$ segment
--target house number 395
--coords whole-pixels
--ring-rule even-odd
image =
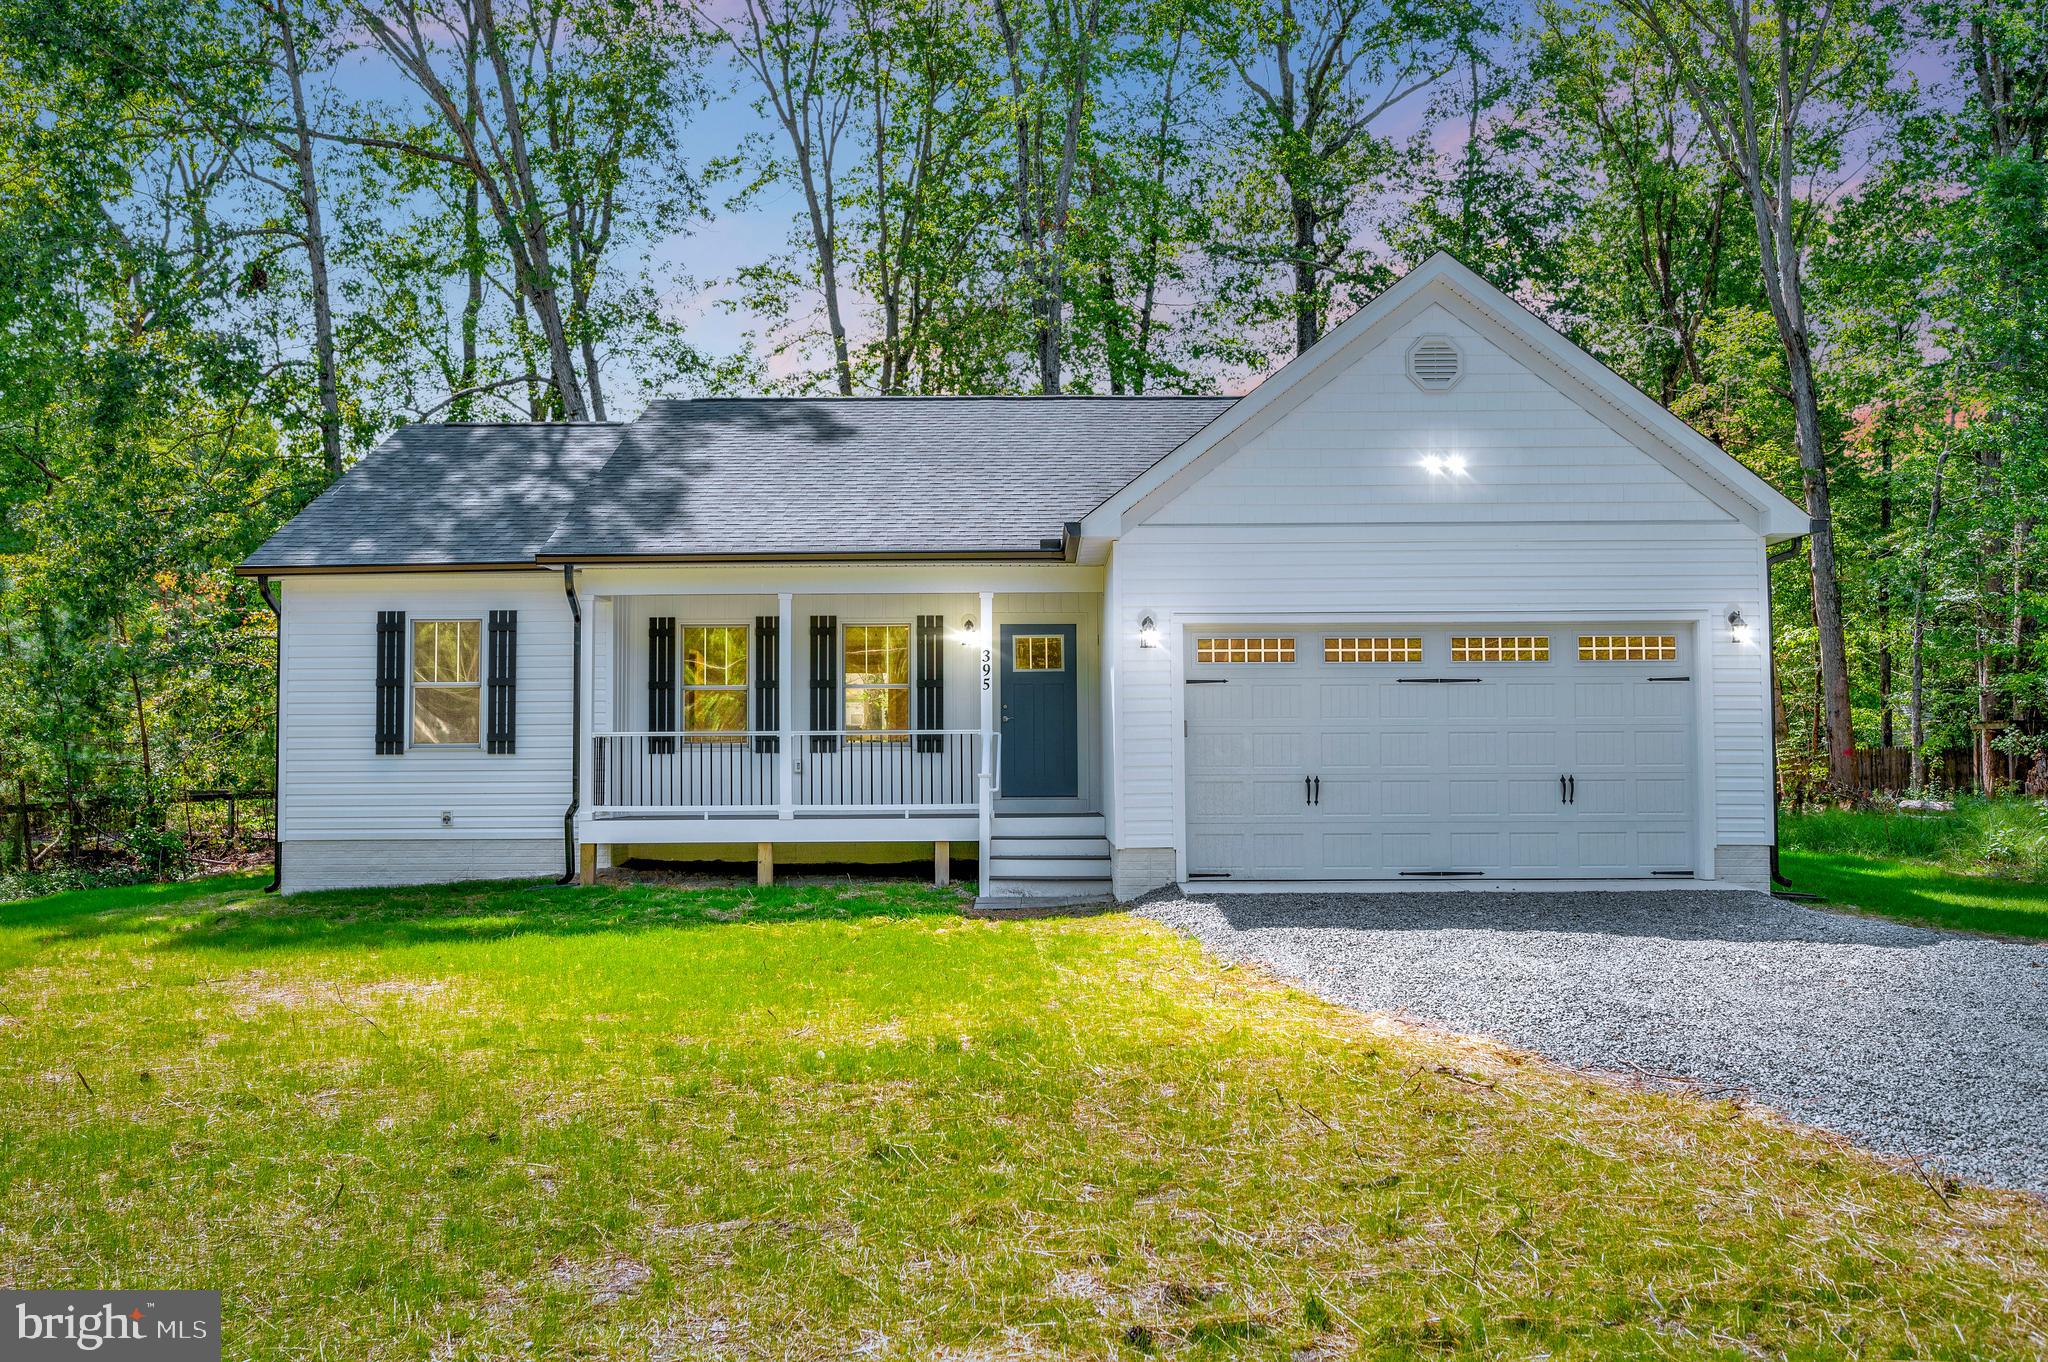
[[[980,671],[981,690],[986,691],[992,688],[992,649],[985,647],[981,650]]]

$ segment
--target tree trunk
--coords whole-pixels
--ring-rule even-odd
[[[842,315],[837,276],[836,215],[829,163],[822,202],[807,157],[799,155],[800,177],[807,203],[818,263],[829,332],[833,350],[835,379],[839,393],[844,396],[852,396],[853,388],[848,341]]]
[[[1317,296],[1317,213],[1305,194],[1290,193],[1290,213],[1292,228],[1292,273],[1295,308],[1295,342],[1297,355],[1305,352],[1320,339],[1321,312]]]
[[[490,63],[505,127],[482,138],[451,94],[433,61],[431,45],[420,29],[418,12],[408,6],[402,11],[407,33],[403,39],[383,17],[358,0],[350,8],[382,49],[429,98],[460,146],[460,156],[441,156],[430,151],[413,153],[460,164],[473,176],[489,204],[515,272],[515,297],[530,305],[548,351],[550,380],[558,410],[571,422],[587,419],[583,395],[563,323],[549,238],[549,215],[538,195],[525,135],[525,114],[516,100],[525,83],[515,76],[503,47],[492,0],[470,0],[468,42],[478,42]],[[504,158],[499,167],[484,157],[485,144]]]
[[[474,175],[466,175],[464,189],[462,230],[465,276],[465,298],[460,324],[460,365],[458,391],[464,395],[451,404],[450,420],[466,420],[472,417],[479,383],[479,332],[484,299],[483,245],[480,227],[479,187]],[[465,43],[464,56],[466,74],[464,119],[472,142],[480,116],[476,92],[475,42]]]
[[[1824,699],[1830,781],[1845,788],[1854,785],[1856,749],[1838,572],[1832,530],[1830,493],[1817,397],[1803,326],[1793,331],[1787,347],[1797,425],[1806,508],[1812,523],[1808,554]]]
[[[1942,480],[1949,451],[1945,438],[1943,446],[1938,450],[1932,477],[1926,526],[1916,566],[1910,648],[1910,735],[1911,751],[1910,786],[1917,795],[1926,789],[1925,728],[1925,654],[1926,600],[1929,571],[1928,561],[1935,529],[1942,511]],[[1946,428],[1952,432],[1953,425],[1951,421]]]
[[[1926,770],[1924,704],[1925,696],[1924,672],[1925,612],[1924,592],[1916,590],[1909,645],[1909,722],[1910,764],[1909,787],[1916,796],[1926,789]]]
[[[1994,703],[1989,635],[1980,622],[1977,632],[1974,674],[1977,702],[1974,753],[1980,792],[1988,796],[1995,794],[1997,789],[1996,754],[1992,746]]]
[[[1879,636],[1880,748],[1894,747],[1893,654],[1891,643],[1891,591],[1889,561],[1891,556],[1890,535],[1893,517],[1893,457],[1891,436],[1889,430],[1881,437],[1882,481],[1879,510],[1880,550],[1881,567],[1877,587],[1877,603]]]
[[[586,419],[586,411],[560,309],[547,221],[534,180],[527,145],[523,113],[515,97],[520,87],[504,51],[495,15],[494,0],[473,0],[474,10],[492,68],[505,122],[504,139],[519,202],[516,215],[508,204],[501,215],[506,232],[525,243],[522,275],[549,350],[551,377],[565,419],[580,422]]]
[[[343,458],[331,297],[323,219],[317,183],[313,138],[305,102],[301,64],[293,23],[281,2],[271,10],[277,26],[294,120],[293,160],[297,169],[304,241],[311,286],[323,461],[330,479],[340,476]]]

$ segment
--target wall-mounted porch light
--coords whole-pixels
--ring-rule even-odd
[[[1739,608],[1734,608],[1729,611],[1727,619],[1733,640],[1737,645],[1746,646],[1754,641],[1754,629],[1746,620]]]
[[[977,621],[972,615],[962,617],[960,624],[960,633],[957,640],[965,646],[973,646],[983,642],[977,627]]]
[[[1138,640],[1140,648],[1151,649],[1159,648],[1162,643],[1162,635],[1154,615],[1147,611],[1139,620]]]
[[[1424,455],[1420,462],[1422,467],[1433,476],[1442,477],[1453,477],[1462,476],[1466,473],[1467,465],[1462,455],[1447,453],[1432,452]]]

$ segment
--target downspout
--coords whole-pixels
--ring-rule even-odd
[[[1770,880],[1775,885],[1791,889],[1791,882],[1782,875],[1780,868],[1779,828],[1780,806],[1779,762],[1777,743],[1777,716],[1778,690],[1775,661],[1775,631],[1771,569],[1796,555],[1804,537],[1791,540],[1768,553],[1766,559],[1765,604],[1766,621],[1765,642],[1767,661],[1767,742],[1770,752],[1770,794],[1772,802],[1773,838],[1769,852]]]
[[[581,650],[582,616],[574,579],[575,565],[566,562],[563,566],[566,599],[572,614],[572,650],[571,654],[572,698],[571,795],[564,816],[563,826],[565,870],[557,885],[566,885],[575,882],[578,873],[575,833],[575,819],[580,807],[581,697]]]
[[[281,725],[283,682],[281,662],[282,614],[269,577],[259,574],[257,581],[259,592],[275,617],[274,644],[273,767],[273,877],[265,889],[265,893],[275,893],[281,890],[283,864],[281,815],[282,809],[281,755],[282,737]]]

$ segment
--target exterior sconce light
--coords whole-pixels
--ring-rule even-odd
[[[976,618],[969,615],[963,617],[961,621],[960,632],[957,636],[958,641],[964,646],[970,646],[983,645],[985,642],[978,631]]]
[[[1467,467],[1466,460],[1459,454],[1442,454],[1433,452],[1423,456],[1421,466],[1433,476],[1464,476]]]
[[[1733,640],[1738,645],[1747,646],[1754,640],[1754,629],[1745,619],[1739,608],[1730,609],[1727,619]]]
[[[1141,616],[1139,623],[1138,641],[1141,648],[1150,649],[1160,648],[1162,641],[1162,635],[1154,615],[1148,612]]]

